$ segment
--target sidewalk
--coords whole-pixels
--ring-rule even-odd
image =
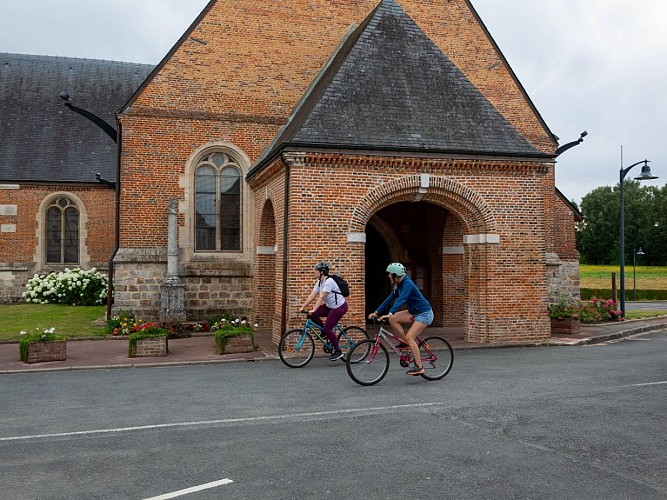
[[[128,343],[126,338],[107,337],[91,340],[72,340],[67,342],[67,360],[30,364],[19,361],[18,343],[0,343],[0,374],[88,369],[134,368],[157,366],[207,364],[244,361],[248,362],[279,358],[269,332],[258,332],[254,338],[260,349],[251,353],[220,355],[216,352],[213,336],[209,334],[200,334],[187,338],[169,340],[169,355],[165,357],[128,358]],[[573,346],[591,344],[608,341],[659,329],[667,328],[667,315],[656,318],[595,325],[582,325],[580,334],[573,336],[554,336],[548,342],[516,343],[494,343],[480,344],[466,342],[463,338],[463,328],[428,327],[427,335],[439,335],[445,337],[455,349],[473,349],[542,346]],[[373,328],[369,326],[368,331],[372,336]]]

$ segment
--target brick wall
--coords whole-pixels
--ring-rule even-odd
[[[290,198],[287,300],[288,328],[298,326],[301,321],[295,311],[313,286],[309,270],[315,261],[326,260],[351,282],[350,312],[346,316],[347,323],[363,324],[365,288],[364,277],[364,244],[347,240],[350,233],[362,233],[369,218],[381,208],[395,202],[414,200],[420,185],[420,173],[431,173],[430,186],[421,201],[442,207],[457,215],[463,230],[452,223],[452,232],[465,235],[497,235],[499,243],[470,241],[465,244],[465,262],[464,283],[460,282],[461,268],[443,268],[443,282],[466,291],[464,308],[460,298],[449,307],[463,309],[467,338],[477,342],[512,341],[549,338],[549,329],[546,305],[545,227],[543,218],[534,215],[544,213],[544,177],[553,174],[548,165],[532,162],[502,162],[471,160],[448,161],[313,154],[288,156],[290,166]],[[327,178],[330,186],[347,186],[332,196],[330,191],[311,188],[317,179]],[[273,174],[259,175],[253,188],[257,190],[285,174],[275,170]],[[449,310],[443,294],[443,304],[436,305],[444,311]],[[444,232],[439,247],[444,247],[448,240]],[[275,211],[282,214],[282,207],[274,200]],[[281,334],[274,326],[274,338]]]
[[[80,267],[87,270],[93,267],[105,272],[114,246],[115,222],[114,214],[115,206],[115,193],[113,189],[102,187],[67,185],[0,185],[0,207],[8,207],[0,216],[0,302],[6,303],[20,301],[27,282],[35,273],[45,273],[62,270],[66,267]],[[81,242],[79,256],[80,260],[79,264],[60,265],[47,265],[45,261],[44,220],[45,209],[49,201],[58,197],[66,197],[74,202],[79,210],[79,226]]]

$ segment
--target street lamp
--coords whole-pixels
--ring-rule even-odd
[[[636,294],[636,256],[639,255],[644,255],[644,253],[641,247],[636,251],[633,247],[633,297],[633,301],[637,301]]]
[[[641,174],[634,179],[639,181],[657,179],[657,176],[652,175],[649,165],[648,166],[649,160],[644,160],[633,164],[626,168],[621,167],[620,174],[620,306],[622,317],[625,318],[625,293],[624,270],[624,261],[625,257],[624,248],[625,241],[624,232],[624,179],[629,171],[634,167],[642,163],[643,163]]]

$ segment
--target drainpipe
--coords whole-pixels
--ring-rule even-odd
[[[116,167],[115,200],[116,200],[115,213],[115,224],[114,247],[108,265],[108,286],[107,309],[106,316],[108,321],[111,317],[113,297],[114,284],[114,258],[119,248],[120,228],[120,188],[121,184],[120,180],[121,170],[122,133],[122,128],[121,121],[117,118]]]
[[[281,337],[283,336],[286,330],[287,298],[287,279],[288,275],[287,271],[288,259],[288,227],[289,205],[289,191],[290,169],[290,164],[286,160],[285,176],[284,199],[283,241],[283,259],[282,282],[282,293],[281,316]]]

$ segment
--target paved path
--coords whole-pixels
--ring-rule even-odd
[[[162,357],[128,358],[128,343],[126,338],[112,337],[104,337],[92,340],[72,340],[67,342],[67,360],[30,364],[19,361],[18,343],[0,343],[0,374],[37,371],[92,369],[127,368],[173,365],[202,364],[277,358],[276,346],[272,341],[270,333],[261,332],[256,335],[256,342],[260,349],[251,353],[221,355],[217,354],[213,335],[197,335],[187,338],[169,340],[169,356]],[[455,349],[471,349],[532,346],[540,345],[569,346],[590,344],[629,336],[649,331],[667,328],[667,315],[658,318],[592,325],[582,325],[580,334],[569,336],[553,336],[548,342],[516,344],[492,343],[481,344],[465,342],[462,328],[446,328],[432,327],[427,330],[429,335],[440,335],[445,337]],[[369,333],[373,334],[373,327],[368,327]]]

